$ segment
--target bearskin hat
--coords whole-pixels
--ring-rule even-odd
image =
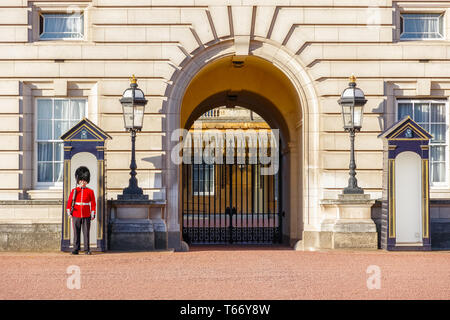
[[[83,180],[87,182],[88,184],[90,181],[90,172],[88,168],[84,166],[80,166],[75,172],[75,176],[77,184],[78,184],[80,180]]]

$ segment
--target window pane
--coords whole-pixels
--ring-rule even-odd
[[[214,189],[214,166],[207,164],[202,164],[198,165],[193,165],[193,173],[192,177],[193,189],[194,193],[213,193]]]
[[[56,120],[54,123],[54,140],[59,140],[62,135],[68,131],[69,127],[69,122],[67,121],[62,121]]]
[[[40,140],[51,140],[52,138],[52,121],[50,120],[38,120],[38,126],[37,139]]]
[[[431,124],[431,132],[430,132],[433,137],[433,138],[431,141],[431,142],[436,143],[445,143],[445,137],[446,125],[444,124]]]
[[[54,103],[55,110],[54,113],[54,119],[68,119],[69,115],[69,101],[67,100],[55,100]]]
[[[58,163],[54,163],[53,170],[54,168],[53,177],[54,182],[61,182],[63,179],[63,166],[61,162],[56,162]]]
[[[45,21],[44,32],[57,33],[77,33],[81,32],[81,21],[82,17],[78,14],[45,14],[44,17]]]
[[[205,190],[209,193],[213,192],[213,181],[214,183],[213,165],[207,165],[205,169],[206,170],[205,175]]]
[[[199,167],[199,182],[200,192],[205,192],[206,178],[207,178],[206,174],[205,165],[203,164],[202,163]]]
[[[414,117],[413,119],[417,122],[429,122],[429,104],[427,103],[415,103],[414,106]]]
[[[443,32],[443,23],[442,14],[403,14],[401,20],[402,24],[401,29],[401,39],[422,39],[442,38]]]
[[[445,163],[438,162],[440,163],[433,163],[431,164],[432,178],[432,182],[444,182],[445,180]]]
[[[41,99],[37,100],[37,113],[38,119],[51,119],[52,117],[52,100],[48,99],[42,100],[44,99]]]
[[[407,116],[410,116],[412,119],[413,117],[413,111],[412,113],[413,108],[412,107],[412,103],[398,103],[398,120],[400,120]]]
[[[430,127],[428,123],[418,123],[418,125],[419,125],[425,130],[428,132],[430,132]]]
[[[69,99],[37,99],[38,111],[37,109],[38,116],[36,134],[38,142],[37,144],[38,182],[58,182],[62,180],[63,168],[63,142],[52,142],[59,139],[69,129],[70,119],[73,113],[76,117],[76,123],[80,120],[80,116],[85,116],[86,100],[82,99],[75,99],[73,104]],[[47,117],[50,119],[39,119],[39,117]],[[54,107],[53,113],[52,106]]]
[[[84,31],[83,15],[77,14],[43,14],[44,21],[43,24],[43,31],[41,28],[41,39],[53,39],[76,38],[82,38]]]
[[[71,118],[72,122],[78,123],[79,121],[85,117],[84,111],[85,113],[85,108],[86,100],[72,100],[70,101],[71,105]]]
[[[52,175],[53,173],[53,167],[52,163],[38,163],[38,182],[54,182],[52,181],[53,179]]]
[[[69,129],[70,129],[76,125],[79,121],[70,121],[69,125]]]
[[[397,112],[399,120],[410,114],[412,111],[413,115],[412,119],[416,121],[421,127],[430,133],[433,137],[430,142],[430,182],[434,183],[438,182],[443,183],[447,181],[446,175],[447,161],[447,132],[448,128],[447,123],[447,104],[443,102],[434,102],[422,101],[411,103],[405,100],[399,100],[397,104],[398,108]]]
[[[193,191],[195,192],[199,192],[199,188],[198,175],[199,172],[198,167],[199,167],[198,165],[194,165],[193,168]]]
[[[55,142],[57,143],[53,143],[54,147],[54,160],[57,161],[62,161],[64,156],[63,153],[63,143],[61,142]]]
[[[404,32],[410,33],[428,33],[432,32],[433,33],[438,32],[439,28],[439,20],[435,17],[425,17],[421,15],[421,17],[420,18],[416,18],[410,19],[409,18],[405,19],[405,26]]]
[[[44,143],[38,143],[38,157],[37,155],[38,161],[52,161],[53,159],[53,144],[51,143],[46,143],[48,142]]]
[[[430,147],[431,153],[431,161],[445,161],[445,149],[447,149],[443,146],[432,146]]]
[[[433,103],[431,105],[431,122],[446,122],[445,117],[445,104],[441,104]]]
[[[404,33],[403,35],[402,33],[401,39],[432,39],[439,38],[441,37],[437,35],[439,34],[420,33]]]

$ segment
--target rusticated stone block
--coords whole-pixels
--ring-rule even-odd
[[[61,224],[2,224],[0,227],[0,251],[54,251],[60,249],[61,233]]]
[[[378,249],[377,238],[377,232],[334,232],[333,235],[333,249],[355,248],[372,249]]]
[[[155,235],[152,221],[149,219],[116,219],[111,223],[110,230],[109,250],[129,251],[150,251],[155,249]]]

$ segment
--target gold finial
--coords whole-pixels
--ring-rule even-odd
[[[350,79],[350,83],[356,83],[356,78],[354,74],[351,75],[349,81]]]
[[[130,83],[132,84],[136,84],[137,82],[137,80],[134,74],[133,74],[131,79],[130,77]]]

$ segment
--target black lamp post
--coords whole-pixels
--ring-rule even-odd
[[[354,148],[355,132],[359,132],[362,126],[363,114],[363,108],[367,101],[362,90],[356,87],[356,78],[352,75],[350,78],[349,87],[344,90],[338,102],[341,105],[344,125],[344,129],[350,133],[350,163],[349,167],[350,171],[349,173],[350,177],[348,181],[348,186],[343,190],[343,194],[363,194],[364,190],[357,185],[356,172],[356,166],[354,154]]]
[[[131,132],[132,154],[130,169],[131,169],[129,182],[129,186],[123,189],[123,194],[118,196],[118,200],[148,200],[148,195],[144,195],[142,189],[138,187],[138,182],[136,176],[136,169],[137,169],[135,157],[135,148],[136,132],[141,131],[143,125],[144,111],[147,101],[142,90],[138,88],[137,81],[134,75],[131,79],[130,88],[125,90],[120,100],[123,110],[124,122],[124,126],[126,130]]]

